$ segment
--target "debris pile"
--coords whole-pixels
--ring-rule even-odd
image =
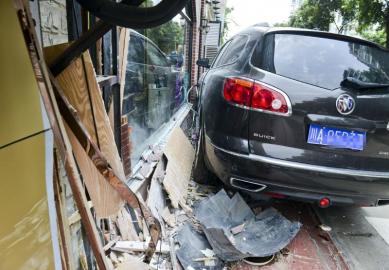
[[[290,241],[295,237],[302,225],[297,222],[291,222],[273,208],[268,208],[255,214],[238,192],[231,197],[222,189],[218,191],[218,187],[199,185],[190,180],[190,173],[194,155],[193,148],[181,129],[177,127],[173,131],[163,150],[156,168],[150,178],[142,180],[142,185],[146,185],[145,200],[150,210],[162,225],[162,233],[151,262],[147,267],[151,269],[203,269],[210,270],[223,269],[226,263],[237,261],[249,257],[261,257],[272,256],[287,246]],[[149,244],[147,238],[146,241],[118,241],[111,249],[111,253],[115,254],[114,258],[123,253],[131,254],[131,260],[137,257],[140,262]]]

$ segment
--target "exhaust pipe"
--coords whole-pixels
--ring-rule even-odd
[[[253,192],[258,192],[262,191],[268,187],[265,185],[250,181],[236,178],[230,178],[230,184],[234,187],[243,190]]]
[[[389,199],[378,199],[377,202],[376,206],[377,205],[378,206],[382,206],[389,205]]]

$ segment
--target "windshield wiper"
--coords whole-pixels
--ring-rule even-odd
[[[365,82],[352,77],[346,77],[341,83],[340,85],[343,87],[351,88],[357,90],[370,89],[385,88],[389,87],[389,84],[385,84],[375,83]]]

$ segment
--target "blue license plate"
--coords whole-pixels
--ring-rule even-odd
[[[322,126],[314,124],[309,125],[309,130],[307,142],[311,144],[323,145],[332,147],[337,148],[344,148],[356,150],[363,150],[366,143],[366,132],[352,131],[348,130],[329,127]]]

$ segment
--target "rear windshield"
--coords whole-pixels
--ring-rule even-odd
[[[325,38],[292,34],[268,34],[265,38],[264,46],[262,56],[257,64],[253,63],[263,69],[286,77],[328,89],[335,89],[340,87],[340,83],[347,77],[352,77],[364,82],[381,83],[385,84],[389,83],[389,56],[387,52],[378,48],[358,43]]]

